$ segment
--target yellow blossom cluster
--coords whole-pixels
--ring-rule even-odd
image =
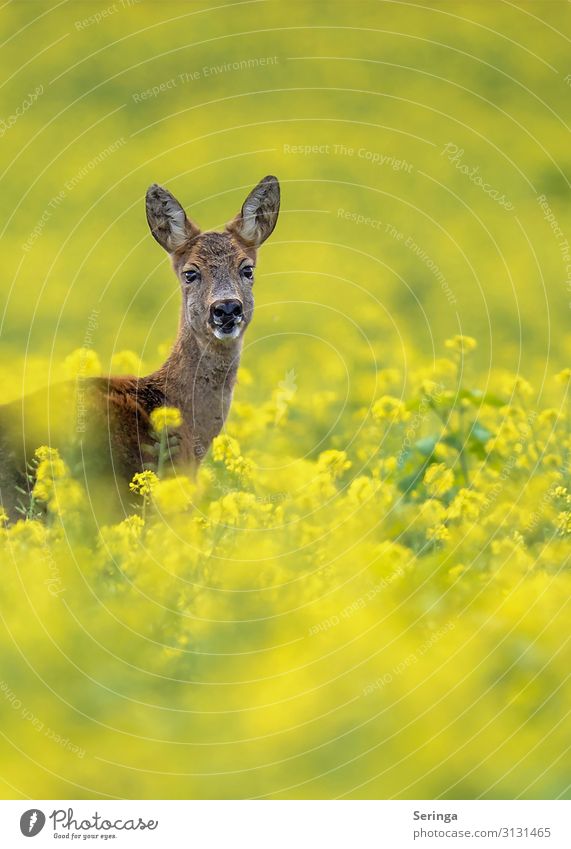
[[[445,341],[445,347],[456,354],[465,355],[474,351],[477,346],[477,342],[473,337],[462,335],[455,335],[455,336]]]
[[[161,434],[164,430],[168,430],[180,427],[182,420],[181,412],[178,409],[173,407],[162,406],[153,410],[150,415],[151,424],[154,430],[157,434]]]
[[[429,466],[424,477],[424,482],[428,492],[431,497],[441,497],[450,491],[454,484],[454,475],[453,471],[442,463],[436,463]]]
[[[397,398],[388,395],[384,395],[373,404],[372,410],[373,418],[379,421],[386,420],[390,422],[400,423],[407,420],[409,414],[403,401]]]
[[[152,495],[153,491],[158,483],[158,477],[151,469],[135,474],[129,485],[130,490],[138,495],[144,496],[144,497]]]
[[[212,450],[212,455],[214,460],[224,464],[225,468],[242,480],[246,480],[251,476],[252,470],[252,463],[242,455],[239,444],[237,440],[225,434],[223,434],[213,439]]]

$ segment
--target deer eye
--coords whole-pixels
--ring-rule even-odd
[[[251,265],[245,265],[241,270],[242,275],[249,281],[253,281],[254,277],[254,267]]]
[[[198,281],[200,277],[200,273],[195,269],[189,269],[184,272],[184,278],[187,283],[194,283]]]

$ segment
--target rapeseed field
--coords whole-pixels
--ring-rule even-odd
[[[104,374],[145,374],[163,362],[176,333],[179,293],[167,259],[147,232],[144,191],[154,180],[169,187],[203,227],[221,228],[263,174],[278,175],[283,207],[275,234],[259,254],[254,321],[247,334],[230,416],[195,477],[161,463],[179,419],[177,409],[159,409],[155,422],[157,463],[131,481],[131,512],[98,524],[81,473],[65,464],[60,444],[38,444],[16,524],[0,515],[0,785],[5,798],[556,798],[569,797],[569,625],[571,513],[570,282],[568,4],[480,3],[453,4],[274,2],[215,4],[118,2],[8,3],[0,11],[3,22],[2,215],[3,301],[0,356],[3,401],[11,401],[42,386]]]

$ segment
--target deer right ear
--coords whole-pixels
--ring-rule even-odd
[[[257,248],[270,236],[276,224],[280,206],[280,187],[277,178],[273,176],[265,176],[250,193],[246,199],[239,214],[230,222],[226,226],[227,230],[235,234],[247,245]]]
[[[157,184],[153,184],[146,192],[146,213],[151,233],[159,244],[169,253],[173,253],[200,233],[200,229],[188,219],[182,206],[170,192]]]

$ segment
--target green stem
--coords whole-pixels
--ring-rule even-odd
[[[462,388],[462,371],[464,360],[463,352],[458,356],[457,367],[457,386],[456,393],[458,400],[458,430],[460,439],[459,460],[463,476],[467,487],[471,486],[470,485],[469,467],[466,449],[467,436],[464,421],[464,411],[461,405],[462,400],[459,396]]]
[[[461,445],[459,452],[459,458],[462,471],[466,484],[469,488],[470,484],[469,466],[465,448],[466,448],[467,437],[464,424],[464,412],[460,407],[459,412],[459,430]]]
[[[26,516],[26,520],[33,520],[35,513],[35,508],[36,500],[32,492],[30,495],[30,501],[28,510]]]
[[[167,429],[163,428],[160,435],[159,452],[158,456],[157,469],[157,475],[160,479],[163,473],[165,460],[167,437]]]

